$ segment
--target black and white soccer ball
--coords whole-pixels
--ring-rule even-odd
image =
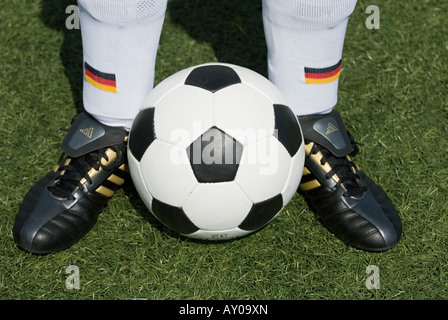
[[[155,217],[170,229],[188,237],[206,240],[221,240],[237,238],[258,230],[270,223],[290,201],[299,186],[304,166],[304,143],[299,122],[279,90],[267,79],[254,71],[235,65],[219,63],[209,63],[182,70],[169,77],[156,86],[148,96],[133,123],[129,136],[128,159],[131,176],[137,191],[145,204]]]

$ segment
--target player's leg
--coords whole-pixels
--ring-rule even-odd
[[[343,47],[348,19],[356,4],[356,0],[263,0],[263,18],[268,49],[268,66],[269,78],[283,91],[299,119],[303,130],[306,146],[306,161],[300,189],[307,199],[319,219],[330,231],[347,244],[367,251],[384,251],[396,245],[401,237],[401,223],[397,212],[385,192],[361,172],[350,158],[358,152],[358,146],[346,129],[338,112],[333,109],[337,102],[337,94]]]
[[[122,126],[129,129],[134,118],[144,98],[153,87],[155,62],[160,35],[166,8],[166,0],[110,0],[106,1],[98,0],[79,0],[80,15],[85,71],[85,78],[83,92],[85,110],[103,124],[114,126]]]
[[[51,253],[68,248],[78,241],[92,228],[111,197],[127,178],[126,159],[127,135],[133,120],[144,98],[153,88],[155,59],[166,7],[166,0],[78,0],[82,34],[84,69],[84,79],[83,96],[85,111],[76,117],[61,146],[66,155],[63,161],[30,189],[20,206],[13,229],[14,238],[19,247],[30,252],[41,254]]]

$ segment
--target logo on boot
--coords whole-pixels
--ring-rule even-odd
[[[337,127],[330,122],[329,122],[327,126],[326,132],[326,136],[327,135],[334,132],[338,131]]]
[[[79,131],[90,139],[91,139],[93,134],[94,128],[92,127],[90,128],[80,129]]]

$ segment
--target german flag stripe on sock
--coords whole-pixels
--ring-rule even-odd
[[[85,77],[86,81],[93,85],[95,87],[101,90],[109,92],[116,93],[117,92],[116,83],[116,79],[115,74],[111,74],[102,72],[95,69],[86,62],[85,63]]]
[[[340,59],[338,63],[332,66],[324,68],[313,68],[305,67],[305,83],[310,84],[323,84],[330,83],[334,81],[339,77],[341,68],[341,64],[342,60]]]

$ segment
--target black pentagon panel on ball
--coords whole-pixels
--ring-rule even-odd
[[[190,163],[197,180],[202,183],[224,182],[233,181],[237,173],[243,150],[243,145],[228,134],[216,127],[212,127],[205,132],[186,149]]]
[[[279,104],[274,104],[275,126],[274,136],[279,140],[286,149],[291,156],[294,156],[299,149],[302,143],[302,136],[299,123],[296,116],[291,109],[287,106]]]
[[[137,115],[133,122],[131,130],[131,135],[129,143],[129,147],[131,152],[139,162],[143,156],[143,155],[151,143],[156,139],[154,127],[154,116],[155,108],[148,108],[140,111]]]
[[[241,83],[241,80],[238,75],[231,67],[220,65],[208,65],[204,66],[200,66],[192,70],[186,79],[185,84],[199,87],[209,91],[214,92],[213,93],[228,86],[236,84]]]
[[[156,218],[160,221],[166,226],[175,231],[181,234],[190,234],[199,230],[191,221],[184,212],[181,208],[170,205],[158,200],[154,198],[152,202],[152,211]]]
[[[238,228],[249,231],[254,231],[259,229],[264,226],[276,216],[280,211],[283,207],[283,198],[281,194],[277,195],[264,201],[254,204],[246,217],[243,221]]]

